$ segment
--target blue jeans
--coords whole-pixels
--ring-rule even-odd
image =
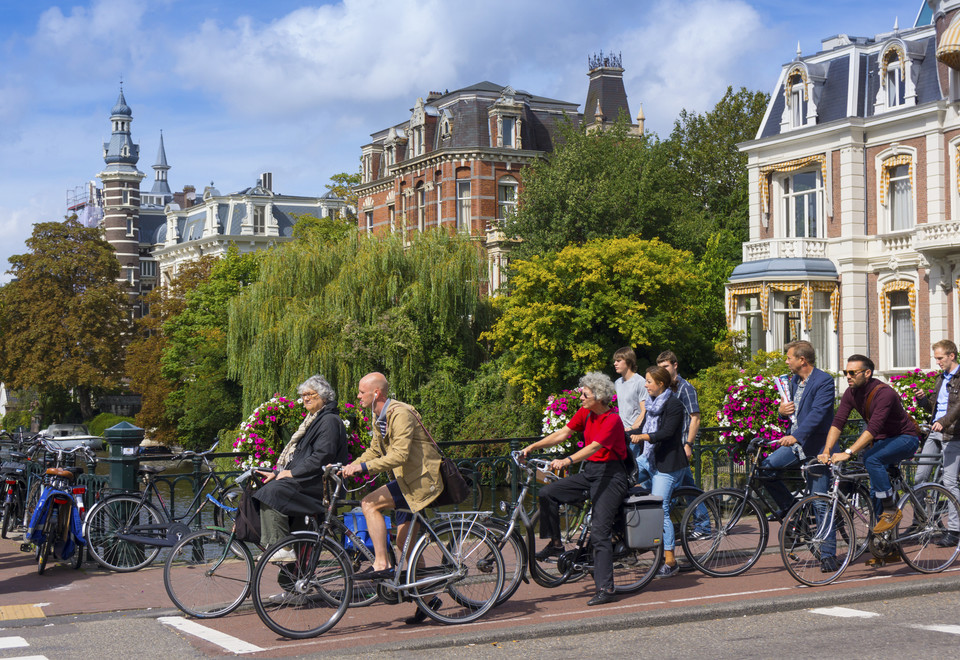
[[[635,458],[638,466],[638,470],[637,485],[646,490],[652,490],[651,482],[652,478],[658,471],[654,468],[642,454],[644,443],[639,443],[630,445],[631,452]]]
[[[799,445],[795,444],[790,446],[781,446],[761,462],[761,478],[764,486],[776,503],[781,512],[785,513],[794,504],[794,496],[782,481],[781,471],[788,469],[798,468],[801,463],[798,450]],[[829,487],[829,469],[825,467],[807,471],[807,486],[811,493],[826,493]]]
[[[874,442],[873,446],[863,452],[863,461],[870,480],[871,496],[874,500],[875,508],[878,514],[882,512],[882,507],[878,500],[892,497],[894,494],[887,466],[896,466],[903,460],[911,458],[917,451],[919,444],[919,437],[911,435],[900,435],[887,438]]]
[[[683,471],[689,468],[684,468],[671,472],[657,472],[653,475],[651,494],[663,498],[664,521],[663,526],[663,544],[664,550],[671,551],[675,549],[675,538],[673,524],[670,515],[670,508],[673,491],[680,483]]]

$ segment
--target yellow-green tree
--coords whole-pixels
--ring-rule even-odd
[[[532,401],[547,391],[568,385],[584,372],[608,367],[613,351],[624,345],[633,346],[641,363],[652,363],[661,350],[670,348],[689,365],[691,356],[709,353],[720,322],[705,303],[705,272],[716,266],[708,259],[697,261],[690,252],[678,250],[656,239],[621,238],[595,241],[513,263],[511,295],[495,299],[501,314],[490,331],[483,336],[491,340],[496,350],[511,355],[505,373],[509,382],[522,388],[525,400]]]

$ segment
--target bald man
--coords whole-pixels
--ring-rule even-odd
[[[370,537],[374,545],[375,561],[372,569],[357,574],[357,579],[391,577],[393,569],[387,547],[387,532],[382,513],[387,510],[407,509],[411,511],[420,511],[431,503],[444,490],[440,474],[441,454],[420,421],[419,415],[413,407],[389,397],[389,384],[383,373],[373,372],[363,377],[359,382],[357,399],[362,407],[371,409],[374,422],[372,442],[362,455],[342,469],[345,476],[391,471],[394,479],[366,496],[361,502]],[[395,515],[397,526],[397,546],[402,548],[411,529],[411,514],[399,510]]]

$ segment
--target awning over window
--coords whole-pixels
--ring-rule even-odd
[[[739,299],[747,296],[758,295],[764,331],[769,329],[769,295],[771,291],[790,292],[801,292],[801,313],[805,329],[809,330],[812,324],[813,295],[815,291],[831,293],[830,303],[834,321],[834,330],[838,329],[840,299],[838,281],[839,277],[833,262],[828,259],[800,258],[776,258],[742,263],[735,268],[729,279],[728,290],[729,294],[727,315],[728,327],[733,330],[736,319]]]
[[[952,21],[948,28],[942,33],[936,53],[937,59],[953,69],[960,70],[960,14],[957,14]]]

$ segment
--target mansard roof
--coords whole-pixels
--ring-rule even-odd
[[[880,57],[891,44],[902,45],[914,71],[916,105],[939,101],[943,98],[937,71],[935,27],[931,25],[922,25],[909,29],[899,30],[869,38],[840,35],[823,40],[824,50],[809,56],[800,57],[783,65],[777,85],[773,92],[763,121],[757,134],[757,139],[781,135],[781,122],[786,102],[785,93],[788,75],[799,69],[814,80],[814,96],[817,108],[817,125],[855,117],[865,119],[876,116],[875,100],[880,89]]]

